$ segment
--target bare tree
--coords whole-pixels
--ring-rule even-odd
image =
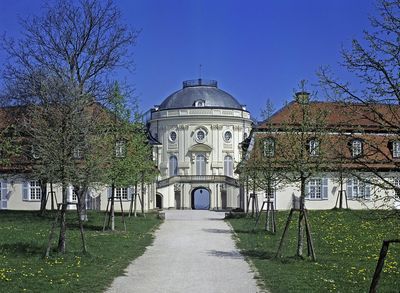
[[[56,182],[61,184],[63,192],[62,216],[59,243],[59,250],[65,252],[65,213],[67,201],[67,186],[79,181],[78,185],[91,181],[89,174],[78,167],[74,152],[79,147],[91,149],[93,124],[92,115],[83,115],[93,104],[95,100],[102,101],[109,86],[108,78],[118,66],[130,66],[129,47],[136,42],[138,32],[130,30],[120,23],[120,12],[111,0],[104,2],[92,0],[76,1],[59,1],[52,5],[48,5],[41,16],[35,16],[22,21],[23,37],[17,41],[4,37],[3,46],[10,59],[3,73],[5,89],[10,103],[20,105],[29,105],[25,128],[32,140],[32,144],[37,150],[40,160],[36,166],[36,173],[47,182]]]
[[[343,68],[354,74],[357,83],[353,84],[340,80],[334,76],[330,69],[326,67],[319,71],[320,84],[329,98],[342,102],[350,118],[348,124],[355,123],[351,118],[356,119],[363,124],[359,126],[364,146],[363,155],[349,159],[356,167],[352,175],[357,176],[357,169],[363,169],[374,177],[370,182],[384,189],[395,190],[386,197],[393,197],[387,202],[400,201],[399,192],[399,181],[386,176],[388,171],[394,174],[399,172],[399,161],[397,160],[396,149],[398,147],[400,118],[400,77],[399,73],[400,63],[400,1],[379,0],[377,5],[379,16],[369,18],[372,26],[372,31],[364,31],[364,37],[363,41],[353,40],[351,49],[342,49]],[[372,133],[384,133],[384,136],[377,136]],[[357,138],[357,134],[353,134],[351,138]]]
[[[352,73],[357,81],[356,85],[335,78],[329,68],[322,68],[319,73],[320,82],[327,95],[333,99],[346,103],[347,109],[352,117],[356,117],[363,124],[360,132],[351,134],[355,139],[359,139],[359,145],[363,146],[362,151],[359,155],[352,158],[352,175],[362,179],[359,170],[369,173],[373,178],[366,179],[367,183],[371,183],[383,189],[389,190],[383,198],[389,203],[389,208],[393,208],[393,202],[400,202],[400,167],[398,159],[400,148],[399,126],[400,122],[400,31],[400,0],[377,0],[378,15],[370,18],[372,29],[364,32],[364,37],[361,41],[353,39],[351,49],[342,49],[343,66],[346,70]],[[399,239],[383,240],[382,248],[370,289],[370,292],[376,292],[380,275],[390,243],[399,243]],[[391,215],[399,216],[399,212],[395,212]]]
[[[290,213],[285,229],[283,232],[277,255],[280,256],[282,247],[286,234],[288,226],[290,223],[293,211],[299,211],[297,239],[297,247],[296,256],[303,257],[304,228],[306,228],[308,248],[309,253],[315,261],[315,256],[310,229],[308,224],[305,206],[306,190],[307,181],[311,178],[327,168],[326,151],[327,134],[326,127],[326,121],[327,113],[319,108],[317,103],[312,103],[308,93],[304,91],[304,84],[302,84],[302,91],[296,94],[296,102],[287,107],[289,112],[286,121],[281,121],[276,125],[277,131],[275,142],[276,148],[276,157],[277,163],[284,173],[286,182],[297,185],[300,191],[300,195],[294,203],[294,206]]]

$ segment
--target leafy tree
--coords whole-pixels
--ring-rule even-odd
[[[23,37],[17,41],[7,38],[3,38],[3,46],[9,58],[3,73],[4,89],[11,104],[28,105],[27,113],[23,122],[24,130],[32,140],[32,144],[39,158],[35,167],[35,175],[44,181],[60,183],[62,187],[63,199],[59,243],[58,247],[60,252],[65,252],[65,215],[67,199],[67,189],[70,183],[82,189],[78,191],[80,199],[93,178],[96,160],[88,160],[96,144],[93,134],[96,128],[97,114],[87,112],[94,104],[95,100],[102,101],[109,86],[108,79],[117,67],[130,65],[127,57],[128,49],[136,40],[138,32],[130,30],[120,23],[120,12],[111,0],[104,2],[92,0],[77,1],[59,1],[52,5],[46,6],[44,13],[22,21]],[[86,158],[83,163],[74,156],[74,151],[80,147],[86,151]]]
[[[147,138],[144,126],[140,121],[137,114],[132,118],[128,109],[124,95],[121,92],[118,83],[115,83],[112,92],[109,97],[109,107],[112,118],[106,127],[106,132],[108,136],[105,157],[107,157],[106,170],[103,182],[111,187],[110,208],[108,224],[112,231],[115,229],[114,216],[115,192],[115,187],[126,187],[135,186],[135,193],[131,200],[136,201],[139,196],[137,193],[137,183],[146,181],[146,175],[151,175],[150,169],[154,164],[151,158],[151,149],[147,142]],[[143,193],[141,197],[142,211],[143,213]],[[154,171],[151,181],[154,181]],[[141,189],[143,192],[143,184]]]
[[[275,156],[275,143],[277,132],[273,125],[271,125],[270,120],[274,111],[273,105],[269,99],[266,104],[266,108],[262,112],[262,116],[264,120],[260,125],[254,134],[245,158],[240,167],[241,176],[248,179],[246,183],[251,185],[254,193],[256,189],[264,190],[266,195],[267,201],[271,200],[270,196],[280,187],[280,183],[282,183],[283,177],[281,173],[281,169]],[[274,217],[270,218],[270,212],[274,212],[268,210],[267,217],[267,224],[273,224],[265,226],[268,231],[275,232],[275,226]],[[257,217],[256,225],[257,223],[260,217]]]

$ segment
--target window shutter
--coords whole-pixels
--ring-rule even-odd
[[[131,200],[132,198],[132,188],[130,187],[128,187],[127,192],[128,200]]]
[[[67,192],[67,199],[68,203],[70,201],[72,201],[73,188],[72,185],[68,185]]]
[[[322,181],[322,199],[328,199],[328,178],[323,178]]]
[[[8,199],[7,181],[6,180],[2,180],[1,183],[1,209],[7,209]]]
[[[110,198],[112,197],[112,187],[108,187],[107,190],[107,197]]]
[[[352,181],[353,180],[349,179],[347,181],[347,197],[348,199],[352,199],[353,198],[352,189]]]
[[[371,188],[370,184],[366,183],[365,186],[365,197],[366,199],[370,199],[371,195]]]
[[[22,199],[26,201],[27,200],[29,200],[29,183],[28,181],[24,181],[23,183],[22,198]]]

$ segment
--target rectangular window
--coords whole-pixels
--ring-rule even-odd
[[[41,198],[41,188],[38,180],[33,180],[31,181],[30,182],[29,195],[29,199],[32,200],[40,200]]]
[[[370,197],[371,189],[370,184],[360,180],[357,178],[351,178],[347,180],[347,195],[348,199],[369,199]]]
[[[77,202],[78,201],[78,197],[76,192],[73,188],[72,191],[72,199],[71,197],[72,202]]]
[[[309,152],[311,156],[318,156],[319,154],[319,141],[314,139],[309,141]]]
[[[362,155],[362,141],[358,140],[353,140],[352,145],[352,157],[357,157]]]
[[[8,199],[7,182],[2,180],[0,182],[0,210],[3,209],[7,209],[8,205]]]
[[[394,179],[393,177],[393,183],[395,191],[395,195],[400,199],[400,179],[399,177],[395,177]]]
[[[268,139],[264,140],[263,146],[264,156],[269,157],[274,157],[275,151],[275,143],[274,139],[270,138],[266,138]]]
[[[314,200],[319,200],[328,199],[328,178],[312,178],[307,182],[306,189],[306,194],[305,198],[307,199]]]
[[[400,158],[400,141],[394,141],[392,147],[393,148],[392,151],[393,158]]]
[[[117,199],[128,200],[128,188],[121,187],[123,188],[115,188],[115,198]]]
[[[320,179],[311,179],[309,182],[309,189],[308,198],[313,199],[320,199],[322,195],[322,180]]]

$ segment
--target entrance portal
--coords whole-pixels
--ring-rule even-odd
[[[205,188],[197,188],[199,189],[195,189],[192,193],[192,209],[201,210],[208,210],[210,207],[210,192]]]
[[[156,194],[156,208],[161,209],[162,209],[162,195],[158,194]]]

